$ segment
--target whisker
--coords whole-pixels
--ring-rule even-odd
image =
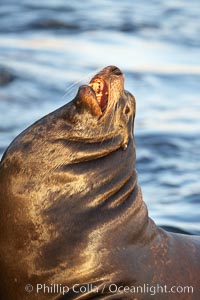
[[[90,78],[94,77],[96,73],[98,73],[102,68],[103,67],[98,67],[100,68],[96,69],[93,71],[89,73],[86,74],[88,75],[85,75],[78,80],[76,81],[72,84],[67,87],[65,92],[63,96],[62,95],[62,99],[64,98],[71,93],[74,88],[75,87],[80,83],[82,83],[87,80],[88,83],[90,79]]]

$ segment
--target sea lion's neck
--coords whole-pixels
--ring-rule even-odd
[[[135,167],[135,146],[132,138],[130,138],[127,149],[123,151],[120,147],[116,150],[102,157],[96,157],[96,159],[80,164],[76,166],[79,170],[79,176],[82,175],[82,180],[86,185],[86,189],[82,191],[81,204],[87,207],[88,213],[86,222],[93,223],[89,228],[93,227],[93,231],[89,233],[89,240],[99,236],[99,245],[109,245],[111,241],[111,236],[113,236],[112,243],[112,249],[115,243],[117,247],[126,243],[132,243],[137,240],[140,240],[143,235],[146,235],[146,240],[152,239],[154,224],[149,218],[146,205],[143,201],[141,189],[138,185],[138,176]],[[115,233],[119,231],[119,235]]]
[[[82,265],[76,266],[76,257],[75,255],[73,268],[74,276],[71,280],[79,280],[79,276],[83,273],[87,275],[84,279],[85,282],[91,282],[91,276],[93,276],[93,270],[95,269],[100,278],[108,279],[112,278],[111,282],[115,282],[116,278],[124,280],[127,274],[127,271],[130,267],[134,275],[137,270],[136,264],[140,250],[138,246],[146,248],[150,245],[157,233],[156,225],[149,219],[147,208],[142,198],[142,193],[137,181],[137,173],[135,169],[134,161],[130,160],[128,164],[125,160],[117,160],[117,164],[114,164],[114,168],[109,170],[109,174],[112,174],[108,181],[105,180],[98,190],[94,187],[87,199],[82,198],[81,203],[85,203],[82,211],[86,212],[81,216],[82,231],[74,232],[70,240],[75,244],[74,239],[79,240],[79,247],[76,248],[76,256],[79,250],[82,258]],[[111,154],[116,156],[120,155],[130,157],[129,146],[126,151],[121,151]],[[125,258],[131,254],[133,260],[131,268]],[[98,162],[93,161],[93,171]],[[108,196],[108,192],[112,189],[112,195]],[[127,180],[123,182],[125,174],[127,175]],[[82,236],[82,232],[84,232],[84,239],[81,240]],[[106,157],[102,161],[101,168],[104,166],[103,161]],[[103,265],[99,262],[105,261]],[[131,274],[131,279],[135,278]],[[96,195],[97,199],[92,198]],[[116,162],[114,159],[111,163]]]

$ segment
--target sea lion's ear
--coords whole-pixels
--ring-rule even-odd
[[[93,116],[101,117],[102,113],[101,109],[97,101],[96,96],[94,91],[90,86],[84,85],[80,87],[76,96],[74,100],[74,103],[80,113],[84,113],[85,110],[89,111]]]

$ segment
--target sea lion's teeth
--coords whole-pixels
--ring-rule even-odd
[[[89,84],[93,89],[94,90],[96,94],[100,94],[102,91],[104,87],[104,83],[103,81],[98,79],[99,80],[95,80]]]
[[[102,79],[98,78],[94,78],[89,84],[89,86],[93,89],[94,93],[95,91],[96,99],[101,109],[104,109],[107,103],[108,97],[108,93],[105,81]]]
[[[94,82],[89,85],[92,87],[96,94],[100,92],[101,88],[101,86],[99,82]]]

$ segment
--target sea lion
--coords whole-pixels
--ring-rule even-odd
[[[116,66],[108,66],[95,76],[88,85],[80,87],[76,97],[69,103],[43,118],[21,133],[11,144],[3,156],[0,166],[0,200],[1,234],[0,238],[1,252],[1,300],[46,299],[153,299],[176,299],[200,299],[200,237],[190,236],[168,233],[158,227],[148,216],[147,208],[142,198],[142,193],[137,181],[137,173],[135,169],[135,146],[133,133],[135,110],[135,99],[130,93],[124,90],[124,76]]]

